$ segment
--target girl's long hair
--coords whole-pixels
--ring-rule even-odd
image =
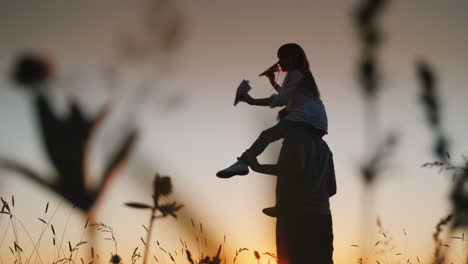
[[[292,67],[300,71],[304,76],[303,80],[304,84],[304,93],[313,97],[320,98],[320,92],[313,76],[310,70],[309,62],[306,55],[304,51],[298,44],[294,43],[290,43],[282,45],[279,49],[277,53],[278,57],[290,57],[292,61]]]

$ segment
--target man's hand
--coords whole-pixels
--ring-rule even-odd
[[[256,157],[246,152],[245,152],[240,159],[248,165],[252,170],[257,171],[257,170],[260,166]]]

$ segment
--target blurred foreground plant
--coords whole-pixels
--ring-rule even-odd
[[[367,238],[372,240],[371,233],[367,230],[370,225],[374,208],[374,188],[376,180],[381,173],[385,163],[387,161],[398,142],[398,138],[397,133],[393,132],[388,133],[384,138],[378,138],[378,93],[380,90],[380,81],[381,77],[377,54],[382,43],[382,36],[383,34],[379,28],[378,20],[390,1],[386,0],[362,0],[353,13],[356,30],[362,45],[361,57],[357,67],[358,71],[357,74],[365,105],[365,141],[369,149],[366,161],[361,165],[360,174],[365,185],[363,197],[362,229],[362,243],[366,244],[363,239]]]
[[[454,165],[450,158],[450,155],[446,154],[446,157],[441,161],[428,162],[423,164],[422,167],[433,168],[433,167],[438,168],[440,172],[446,171],[451,174],[453,182],[450,199],[451,197],[453,215],[454,219],[453,228],[459,228],[468,227],[468,159],[464,157],[462,165]]]
[[[440,237],[441,227],[449,224],[449,231],[453,232],[458,228],[468,228],[468,159],[463,156],[463,165],[455,165],[452,161],[450,156],[447,152],[441,161],[428,162],[422,165],[422,167],[434,168],[439,168],[439,172],[448,172],[451,174],[453,183],[450,195],[452,207],[452,211],[447,217],[442,219],[437,226],[436,231],[433,236],[436,244],[434,255],[433,263],[438,264],[443,262],[445,257],[445,251],[442,245],[446,244]],[[463,241],[464,237],[461,238]]]
[[[34,107],[39,124],[42,141],[48,157],[57,172],[56,179],[52,182],[47,181],[37,172],[22,163],[6,158],[0,158],[0,167],[16,172],[28,178],[65,198],[72,204],[77,206],[85,212],[89,212],[107,186],[112,177],[118,173],[128,157],[136,141],[137,131],[133,130],[126,135],[106,164],[104,172],[99,185],[91,187],[86,186],[86,181],[88,177],[88,168],[89,142],[103,120],[109,112],[109,107],[103,107],[96,116],[90,118],[83,115],[82,111],[76,100],[72,99],[69,105],[69,112],[67,116],[63,117],[56,114],[50,102],[50,97],[47,93],[48,85],[54,74],[51,62],[44,57],[36,54],[24,54],[19,57],[14,66],[12,80],[18,85],[28,90],[34,97]]]
[[[427,120],[430,127],[433,131],[435,136],[435,141],[433,149],[433,153],[438,159],[443,160],[447,158],[447,154],[449,151],[449,141],[444,132],[441,115],[441,107],[437,91],[436,76],[431,66],[426,61],[421,61],[416,64],[417,74],[421,84],[421,95],[420,99],[426,113]]]
[[[151,209],[151,215],[149,224],[149,228],[147,234],[147,238],[145,244],[146,247],[143,259],[143,263],[147,263],[147,259],[150,247],[151,237],[152,232],[153,228],[154,220],[158,218],[163,218],[169,215],[175,218],[177,218],[176,212],[184,206],[175,202],[161,203],[160,198],[168,196],[172,193],[172,185],[170,177],[165,176],[161,176],[158,174],[156,174],[153,183],[153,205],[137,202],[129,202],[125,203],[126,206],[139,209]]]

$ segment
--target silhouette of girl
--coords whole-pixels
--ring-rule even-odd
[[[228,178],[237,175],[244,175],[248,174],[249,170],[245,160],[249,157],[256,157],[262,153],[270,143],[283,138],[288,127],[292,124],[301,123],[315,129],[315,133],[322,136],[327,134],[327,118],[324,106],[320,98],[320,94],[314,78],[309,68],[309,63],[303,50],[298,44],[290,43],[280,47],[277,53],[279,59],[278,63],[282,71],[288,72],[281,86],[276,83],[273,71],[265,73],[273,86],[279,93],[266,98],[254,99],[247,92],[241,100],[251,105],[276,107],[281,106],[286,106],[284,111],[280,111],[280,120],[275,126],[263,131],[250,148],[246,150],[234,164],[227,168],[218,172],[217,176],[221,178]]]
[[[278,176],[276,191],[276,207],[270,208],[265,213],[277,217],[276,234],[278,259],[280,264],[312,263],[325,264],[332,264],[333,242],[332,221],[329,201],[329,197],[336,193],[336,184],[332,154],[326,142],[322,140],[323,135],[327,134],[327,118],[324,105],[321,100],[318,88],[310,70],[307,58],[302,48],[298,44],[290,43],[280,47],[277,54],[279,59],[278,63],[282,70],[288,73],[281,87],[275,83],[273,72],[266,73],[271,83],[279,93],[267,98],[255,99],[246,93],[242,100],[251,105],[268,106],[274,107],[281,106],[286,106],[278,123],[274,126],[262,132],[252,146],[243,153],[233,165],[217,173],[218,177],[227,178],[237,175],[246,175],[249,171],[248,167],[257,172]],[[262,153],[269,143],[284,138],[277,164],[271,165],[263,165],[259,164],[256,157]]]

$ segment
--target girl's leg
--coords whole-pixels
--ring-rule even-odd
[[[274,126],[262,132],[260,135],[250,148],[244,152],[236,163],[227,168],[217,172],[217,177],[224,178],[229,178],[236,175],[247,175],[249,172],[248,165],[248,160],[251,160],[251,158],[255,158],[262,153],[265,149],[270,143],[283,138],[288,126],[288,121],[281,121]]]
[[[251,147],[244,152],[240,158],[241,161],[247,154],[251,157],[256,157],[260,155],[266,148],[269,144],[280,139],[284,137],[288,126],[288,121],[281,120],[276,125],[261,132],[259,136],[251,146]]]

